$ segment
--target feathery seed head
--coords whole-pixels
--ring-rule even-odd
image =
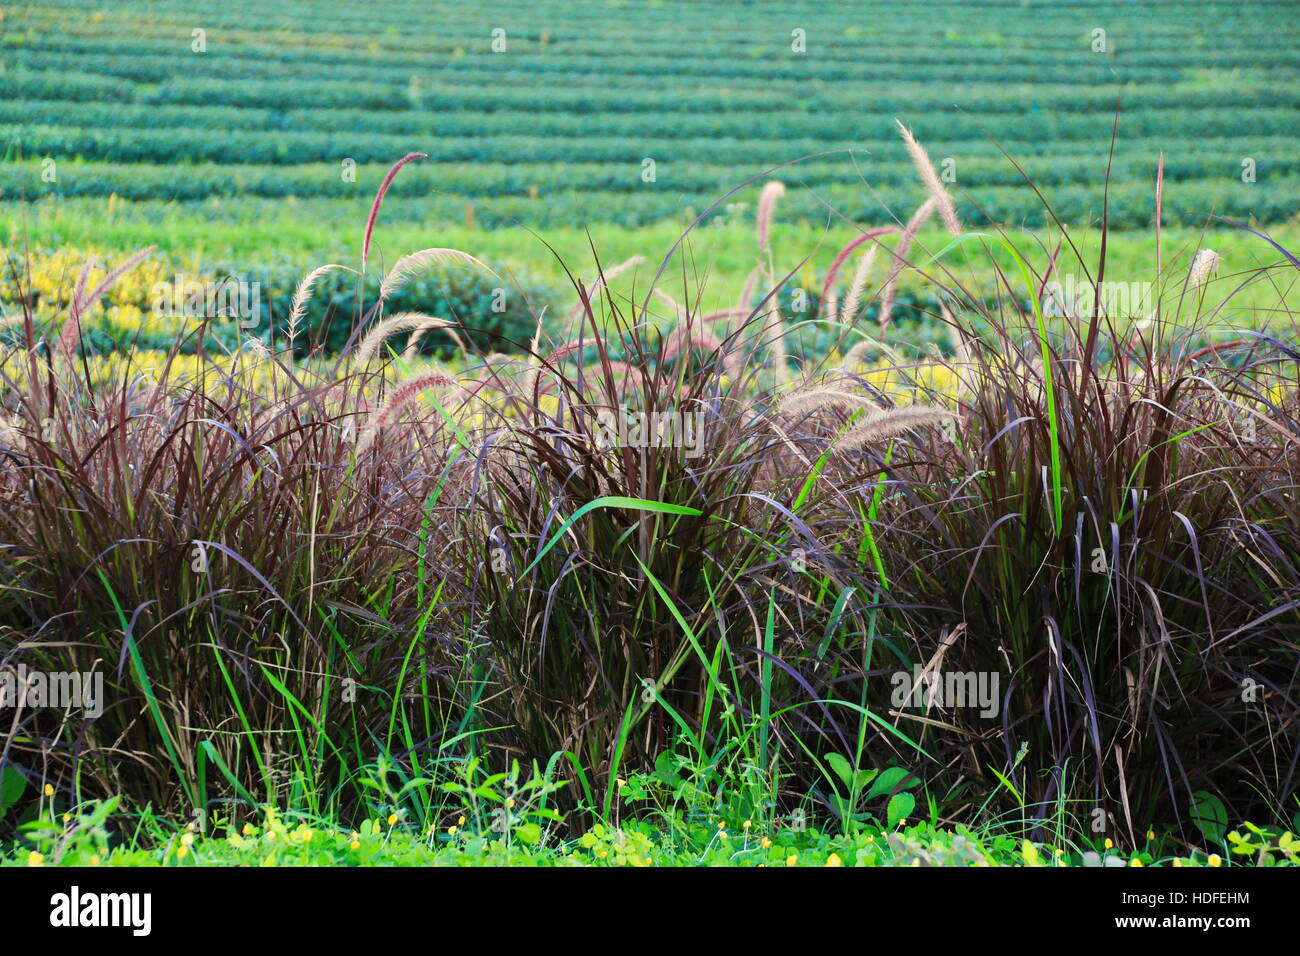
[[[1197,288],[1205,284],[1218,271],[1223,257],[1211,249],[1201,249],[1194,258],[1189,273],[1188,283],[1190,288]]]
[[[402,312],[376,324],[357,346],[354,356],[355,365],[364,365],[380,348],[386,339],[399,332],[414,330],[422,332],[432,329],[447,328],[453,325],[447,320],[416,312]],[[409,348],[415,343],[407,343]]]
[[[759,249],[764,256],[770,252],[770,239],[771,225],[777,200],[786,194],[786,188],[784,184],[775,180],[767,183],[761,191],[757,214],[757,232]]]
[[[942,181],[927,153],[914,136],[900,121],[896,121],[906,147],[930,196],[934,201],[944,225],[953,236],[961,236],[961,227],[952,198]]]
[[[441,373],[434,372],[417,375],[407,379],[397,386],[384,404],[372,414],[370,421],[357,439],[357,454],[364,452],[373,442],[378,433],[391,422],[400,411],[416,399],[420,393],[431,388],[450,388],[459,387],[459,383],[453,378]]]
[[[941,424],[958,418],[955,414],[943,409],[926,406],[912,406],[884,412],[848,432],[837,442],[836,449],[842,452],[858,449],[866,445],[900,436],[916,428]]]

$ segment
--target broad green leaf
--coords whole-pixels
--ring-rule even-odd
[[[902,820],[908,817],[914,808],[916,803],[915,797],[911,794],[906,792],[896,793],[890,800],[887,809],[887,822],[889,827],[893,828]]]
[[[26,787],[25,777],[14,766],[5,766],[0,775],[0,819],[19,800]]]
[[[851,785],[852,781],[852,772],[848,762],[844,757],[836,753],[832,753],[827,756],[827,762],[844,783],[846,787]]]
[[[1227,822],[1226,809],[1221,799],[1206,791],[1198,791],[1192,795],[1191,815],[1193,823],[1207,840],[1216,843],[1221,843],[1224,839]]]
[[[1022,841],[1022,856],[1027,867],[1036,867],[1042,865],[1040,861],[1039,853],[1036,847],[1033,843],[1026,839]]]
[[[916,785],[919,781],[914,778],[908,779],[909,775],[907,768],[895,766],[886,769],[877,777],[868,794],[867,800],[899,789],[900,784],[904,787],[911,787]]]
[[[859,771],[854,775],[853,784],[854,788],[860,792],[865,790],[867,786],[872,780],[876,778],[879,772],[877,769],[865,769]]]

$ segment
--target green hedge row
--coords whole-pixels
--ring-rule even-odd
[[[597,83],[588,88],[567,88],[537,84],[522,86],[445,83],[422,83],[416,95],[406,86],[370,82],[277,80],[227,80],[220,78],[183,77],[139,93],[139,102],[208,105],[246,105],[275,108],[290,102],[297,107],[440,110],[456,108],[492,111],[505,109],[534,112],[665,112],[682,113],[825,112],[857,111],[867,101],[877,110],[903,111],[915,115],[950,110],[955,99],[953,89],[942,84],[890,83],[871,90],[855,84],[810,84],[796,101],[760,90],[702,89],[687,98],[666,97],[656,89],[607,89]],[[1016,113],[1041,111],[1112,114],[1118,100],[1114,89],[1043,88],[1030,84],[988,84],[986,89],[970,83],[961,89],[962,110],[974,113]],[[1207,88],[1181,91],[1178,109],[1281,107],[1300,107],[1300,88],[1269,88],[1266,96],[1255,90]],[[1168,108],[1169,90],[1157,87],[1127,90],[1122,101],[1127,110]]]
[[[582,227],[600,223],[634,227],[672,220],[683,224],[722,198],[718,191],[683,193],[660,186],[640,192],[572,191],[555,193],[541,192],[537,199],[517,195],[467,200],[465,196],[392,193],[382,215],[386,221],[428,224],[466,222],[472,208],[474,224],[485,229],[521,223],[532,228]],[[1300,178],[1288,176],[1254,184],[1224,178],[1167,185],[1164,198],[1165,224],[1200,227],[1214,213],[1238,219],[1256,218],[1262,222],[1288,222],[1295,214],[1294,197],[1300,193]],[[859,184],[836,184],[803,190],[794,186],[779,208],[782,220],[819,223],[842,216],[864,223],[889,222],[888,209],[905,219],[924,197],[923,189],[909,182],[881,184],[869,190]],[[1036,228],[1047,224],[1041,203],[1028,186],[983,188],[957,200],[966,222],[979,227],[987,223],[983,210],[995,221]],[[1154,212],[1154,183],[1150,181],[1112,183],[1109,198],[1110,224],[1116,228],[1150,228]],[[1103,210],[1101,182],[1092,185],[1047,187],[1042,190],[1059,218],[1072,224],[1097,223]],[[294,216],[319,214],[350,225],[363,221],[372,195],[369,188],[345,203],[333,198],[298,198]],[[227,222],[242,199],[249,213],[274,217],[285,200],[247,196],[221,200],[221,214],[213,220]],[[205,219],[206,202],[187,209],[185,214],[200,222]],[[164,220],[177,212],[159,204],[157,214]],[[13,198],[13,182],[0,189],[0,198]],[[741,202],[753,202],[753,190],[742,195]],[[252,221],[236,211],[236,220]],[[745,219],[752,221],[752,204]]]
[[[337,157],[310,165],[236,164],[239,140],[229,142],[231,166],[214,163],[168,165],[66,161],[56,166],[57,181],[42,180],[42,158],[102,153],[129,160],[153,157],[136,151],[143,144],[115,131],[50,132],[22,137],[26,163],[0,165],[0,199],[33,199],[44,195],[93,196],[191,201],[215,197],[364,197],[372,195],[388,164],[357,165],[355,179],[343,180],[344,167]],[[725,166],[672,158],[690,150],[655,150],[655,182],[644,182],[641,155],[611,156],[599,163],[424,163],[409,167],[390,189],[390,195],[409,197],[430,195],[491,200],[513,196],[553,202],[565,196],[623,194],[646,199],[663,194],[719,197],[743,181],[743,155],[755,157],[752,173],[762,171],[757,157],[767,156],[770,162],[799,156],[799,147],[789,152],[751,147]],[[1166,161],[1166,181],[1194,191],[1203,182],[1234,182],[1245,204],[1254,201],[1300,174],[1300,156],[1287,150],[1285,141],[1272,139],[1250,144],[1257,182],[1241,183],[1241,154],[1225,149],[1191,157],[1180,155]],[[916,174],[907,161],[882,161],[862,152],[818,160],[807,160],[775,174],[791,186],[822,189],[842,187],[868,195],[872,189],[902,186],[910,190]],[[1040,188],[1095,187],[1105,175],[1105,157],[1024,157],[1020,166]],[[982,196],[989,188],[1023,185],[1022,174],[1005,158],[958,157],[954,163],[957,191]],[[1156,155],[1126,154],[1114,162],[1110,177],[1113,184],[1140,184],[1148,195],[1157,163]],[[0,137],[11,131],[0,126]],[[384,156],[401,154],[391,149]]]
[[[484,57],[462,60],[426,57],[403,61],[390,58],[323,56],[285,58],[283,50],[243,45],[214,49],[200,59],[178,40],[145,43],[131,40],[101,43],[42,42],[38,49],[16,49],[10,54],[15,64],[33,70],[90,70],[143,83],[158,84],[195,70],[216,72],[224,79],[265,81],[283,77],[286,63],[292,63],[294,77],[300,80],[367,81],[405,86],[412,74],[431,81],[454,79],[465,86],[483,82],[512,84],[542,81],[563,86],[599,85],[626,88],[654,83],[656,89],[672,89],[687,95],[705,77],[786,92],[811,84],[881,86],[885,76],[898,75],[932,84],[970,81],[972,71],[985,64],[923,56],[915,63],[894,48],[882,57],[868,51],[841,60],[826,57],[792,58],[774,76],[770,63],[740,62],[719,67],[706,60],[637,56],[592,64],[573,54],[548,59]],[[1113,87],[1116,80],[1114,64],[1101,56],[1064,62],[999,62],[998,77],[1003,82]],[[1122,81],[1174,85],[1186,75],[1176,64],[1146,65],[1125,63],[1121,73]],[[1282,69],[1300,65],[1300,58],[1287,57],[1273,65]]]
[[[710,139],[708,156],[716,156],[719,149],[740,149],[739,143],[811,141],[821,146],[838,141],[902,156],[892,111],[868,109],[841,117],[812,114],[709,115],[673,113],[535,114],[513,111],[486,114],[468,110],[380,112],[356,109],[279,111],[271,108],[164,106],[104,102],[14,98],[0,101],[0,123],[63,127],[138,130],[181,129],[203,131],[190,140],[201,145],[211,138],[209,131],[281,134],[365,134],[436,138],[420,147],[440,159],[490,154],[494,143],[475,144],[498,137],[540,139],[533,154],[568,155],[577,147],[563,141],[577,139],[594,149],[640,149],[642,141]],[[934,148],[959,142],[964,155],[999,156],[995,139],[1018,156],[1095,152],[1100,135],[1108,136],[1113,115],[1004,114],[977,116],[951,112],[916,117],[916,133]],[[1300,110],[1262,105],[1251,109],[1169,109],[1121,112],[1121,143],[1158,138],[1159,143],[1142,144],[1147,151],[1162,150],[1170,157],[1221,148],[1231,139],[1251,143],[1261,138],[1300,137]],[[1205,139],[1219,139],[1219,144],[1203,145]],[[498,157],[514,161],[517,152]]]
[[[759,59],[789,50],[789,19],[807,28],[816,54],[803,61],[822,59],[845,64],[864,61],[896,63],[911,37],[935,33],[936,19],[928,4],[895,3],[884,18],[863,19],[852,5],[835,12],[829,5],[803,6],[746,30],[717,30],[726,13],[677,5],[671,21],[652,10],[622,5],[616,24],[547,4],[529,4],[528,17],[499,16],[503,24],[470,10],[462,19],[451,6],[438,9],[439,30],[411,36],[409,11],[369,8],[359,15],[335,6],[327,28],[343,36],[382,35],[385,56],[405,66],[455,53],[487,55],[491,27],[508,25],[512,57],[527,59],[602,57],[633,62],[671,57],[682,36],[692,36],[729,61],[718,69],[738,68],[738,61]],[[1004,16],[1033,14],[1035,42],[1024,43],[1014,30],[989,32],[990,21],[998,15],[984,3],[969,11],[960,5],[944,5],[942,20],[945,33],[963,46],[917,46],[910,52],[918,64],[951,63],[972,67],[986,65],[989,47],[1021,63],[1072,55],[1088,57],[1089,28],[1099,15],[1097,4],[1005,8]],[[263,32],[281,29],[297,34],[320,18],[320,7],[281,3],[273,11],[264,4],[229,3],[204,13],[203,22],[215,39],[228,32],[238,48],[292,62],[355,62],[359,55],[353,50],[296,50],[249,41],[248,24],[254,21]],[[1176,68],[1184,63],[1185,32],[1177,29],[1181,4],[1149,1],[1106,19],[1117,42],[1124,42],[1125,58],[1100,57],[1117,66],[1157,64]],[[115,39],[137,52],[165,52],[180,46],[188,51],[188,31],[169,37],[141,37],[127,25],[106,24],[107,30],[89,31],[81,19],[34,10],[27,15],[43,27],[29,42],[45,48],[80,50],[108,47]],[[1252,5],[1253,18],[1197,49],[1198,62],[1221,68],[1236,67],[1244,50],[1294,58],[1294,46],[1285,42],[1289,10]],[[1240,19],[1240,7],[1198,4],[1200,15]],[[539,43],[544,27],[548,43]]]
[[[873,111],[916,115],[948,113],[956,99],[967,113],[1112,114],[1118,100],[1114,88],[1041,87],[1030,84],[966,84],[957,98],[946,84],[890,83],[872,87],[848,83],[807,84],[796,101],[764,90],[703,88],[688,96],[667,96],[654,88],[610,89],[594,81],[590,87],[567,87],[535,82],[528,85],[439,83],[389,84],[364,81],[277,79],[240,80],[178,75],[157,86],[141,86],[120,78],[53,69],[49,70],[12,70],[0,75],[0,95],[15,99],[62,99],[283,109],[288,103],[297,108],[436,111],[447,109],[526,112],[666,114],[845,113],[852,117],[867,102]],[[1124,112],[1148,110],[1175,111],[1295,108],[1300,105],[1299,88],[1271,85],[1258,88],[1187,88],[1173,96],[1162,86],[1127,89],[1118,99]]]
[[[558,293],[529,280],[499,279],[470,269],[436,269],[402,287],[385,301],[385,315],[406,311],[422,312],[458,323],[458,335],[484,351],[518,351],[530,342],[537,326],[537,316],[552,303]],[[300,330],[299,347],[319,346],[332,355],[342,349],[349,339],[357,312],[358,281],[355,274],[334,270],[317,279]],[[259,283],[263,308],[269,310],[275,339],[284,340],[292,296],[303,277],[302,264],[286,260],[264,264],[214,263],[205,270],[214,275],[231,275],[246,281]],[[421,339],[421,352],[447,354],[455,347],[452,337],[442,332],[430,332]],[[377,300],[379,277],[373,274],[367,277],[362,304],[370,309]],[[400,352],[406,337],[398,335],[390,344]]]
[[[407,310],[430,314],[458,323],[457,336],[485,351],[518,352],[532,340],[539,314],[548,309],[554,314],[559,293],[524,276],[499,279],[467,268],[434,269],[391,294],[385,305],[386,316]],[[236,323],[221,317],[210,323],[203,344],[205,352],[222,355],[236,348],[250,333],[268,341],[285,342],[292,298],[309,267],[288,258],[260,263],[214,260],[200,264],[196,270],[181,270],[189,277],[200,275],[215,282],[230,279],[258,284],[259,323],[247,332]],[[358,281],[355,274],[335,269],[315,281],[296,340],[299,353],[317,347],[335,355],[347,345],[357,314]],[[130,347],[169,349],[174,343],[174,332],[142,332],[93,322],[87,324],[86,337],[94,352],[103,352]],[[431,332],[420,341],[423,354],[450,354],[455,340],[445,332]],[[379,277],[377,268],[365,283],[364,306],[369,310],[377,301]],[[0,327],[0,346],[20,341],[25,333],[21,324]],[[153,289],[143,289],[139,300],[127,303],[147,312],[153,308]],[[28,254],[9,252],[6,266],[21,273]],[[182,352],[193,352],[199,340],[195,336],[183,345]],[[405,335],[392,338],[391,345],[400,352],[405,343]],[[48,314],[39,298],[31,304],[39,315]],[[31,257],[40,258],[49,250],[32,250]]]

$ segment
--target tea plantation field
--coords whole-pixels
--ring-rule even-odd
[[[4,5],[0,31],[0,211],[9,241],[93,240],[111,226],[123,244],[158,240],[156,225],[192,221],[222,225],[204,244],[219,250],[273,243],[271,226],[292,222],[355,229],[389,163],[413,149],[430,155],[398,178],[383,216],[391,222],[544,228],[685,221],[732,188],[772,167],[812,156],[775,174],[790,186],[782,218],[817,222],[905,217],[922,195],[894,126],[896,117],[912,127],[951,182],[965,220],[1043,224],[1044,208],[1000,149],[1013,155],[1064,220],[1099,219],[1112,127],[1120,110],[1108,213],[1114,227],[1150,227],[1157,155],[1166,158],[1165,224],[1199,226],[1211,212],[1274,223],[1289,216],[1300,179],[1300,51],[1294,42],[1295,3],[920,2],[668,3],[630,0],[461,3],[223,2],[49,1]],[[756,188],[732,197],[752,208]]]

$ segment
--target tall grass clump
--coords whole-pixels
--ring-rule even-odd
[[[1041,271],[1012,269],[1002,277],[1007,290],[1028,284],[1038,304],[1023,312],[1011,301],[996,312],[962,289],[956,268],[933,257],[913,262],[947,296],[953,355],[919,363],[940,368],[956,399],[962,423],[920,455],[902,446],[881,461],[880,507],[870,525],[889,635],[927,675],[997,675],[996,720],[976,708],[923,692],[901,708],[884,693],[872,700],[891,711],[943,765],[933,780],[955,805],[998,808],[1024,821],[1042,820],[1063,809],[1083,833],[1105,833],[1132,846],[1154,821],[1196,835],[1192,807],[1214,799],[1242,814],[1289,825],[1295,811],[1297,638],[1300,634],[1296,586],[1296,329],[1282,292],[1270,335],[1236,332],[1224,318],[1237,291],[1254,282],[1274,283],[1281,292],[1295,282],[1295,260],[1284,252],[1276,265],[1207,288],[1214,252],[1188,248],[1118,305],[1101,294],[1081,309],[1053,308],[1052,273],[1074,272],[1083,286],[1099,288],[1105,264],[1053,255]],[[996,255],[1004,239],[997,233],[967,240]],[[911,383],[923,397],[931,386]]]

